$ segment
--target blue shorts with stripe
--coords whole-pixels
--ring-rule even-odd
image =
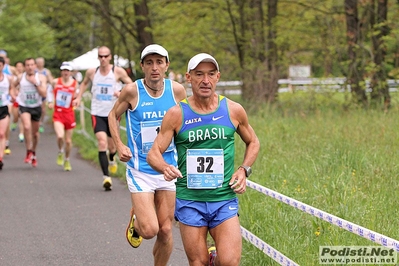
[[[179,199],[176,199],[175,218],[178,221],[186,225],[197,227],[204,227],[213,228],[217,226],[227,220],[238,215],[238,198],[234,198],[229,200],[214,202],[207,202],[191,201]]]

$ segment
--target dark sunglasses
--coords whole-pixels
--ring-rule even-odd
[[[106,55],[98,55],[99,58],[107,58],[110,54]]]

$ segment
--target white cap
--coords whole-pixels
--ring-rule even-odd
[[[63,62],[60,67],[60,70],[67,70],[72,71],[73,69],[73,68],[70,62]]]
[[[144,48],[144,49],[141,54],[141,61],[143,61],[143,60],[147,55],[152,54],[158,54],[162,56],[166,57],[167,62],[169,62],[169,58],[167,50],[163,47],[157,44],[151,44]]]
[[[188,64],[188,67],[187,72],[189,72],[194,69],[202,62],[209,62],[213,63],[216,67],[219,72],[219,66],[215,58],[210,55],[206,53],[200,53],[191,58]]]

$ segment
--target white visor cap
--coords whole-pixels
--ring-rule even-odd
[[[212,56],[206,53],[200,53],[191,58],[188,64],[188,67],[187,72],[189,72],[194,69],[202,62],[209,62],[213,63],[216,67],[219,72],[219,66],[215,58]]]
[[[141,61],[143,61],[143,60],[147,55],[152,54],[158,54],[162,56],[166,57],[167,61],[168,62],[169,62],[169,58],[167,50],[163,47],[157,44],[151,44],[144,48],[144,49],[141,54]]]

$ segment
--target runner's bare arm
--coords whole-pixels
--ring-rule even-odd
[[[243,161],[241,165],[252,166],[256,159],[259,152],[260,147],[260,143],[257,137],[255,132],[249,123],[247,114],[244,108],[239,104],[235,102],[229,100],[229,109],[233,123],[234,123],[237,129],[236,131],[246,145]],[[246,178],[244,169],[240,167],[234,172],[230,181],[230,184],[233,189],[241,189],[240,191],[244,192],[246,187]]]
[[[185,87],[181,84],[175,81],[172,81],[173,90],[176,101],[179,102],[187,97],[186,92],[186,91]]]
[[[122,90],[120,96],[116,101],[108,116],[108,120],[111,136],[115,143],[119,157],[122,162],[128,162],[132,156],[130,149],[123,143],[120,137],[119,122],[121,115],[125,113],[131,106],[134,106],[137,101],[137,89],[135,83],[130,83]]]
[[[96,69],[94,68],[92,68],[87,70],[84,78],[82,82],[79,87],[79,92],[75,99],[74,99],[72,104],[76,107],[80,105],[81,99],[83,94],[91,83]]]
[[[174,179],[182,176],[181,172],[177,168],[172,165],[170,165],[164,160],[162,155],[166,150],[169,146],[175,134],[179,128],[181,124],[181,108],[177,105],[169,109],[163,118],[159,134],[157,136],[154,141],[153,145],[149,152],[147,156],[147,161],[152,168],[160,173],[164,174],[165,180],[170,181]]]
[[[120,67],[116,67],[115,70],[116,72],[117,70],[117,74],[119,78],[118,77],[118,81],[122,81],[124,84],[128,84],[133,83],[133,82],[124,69]]]

